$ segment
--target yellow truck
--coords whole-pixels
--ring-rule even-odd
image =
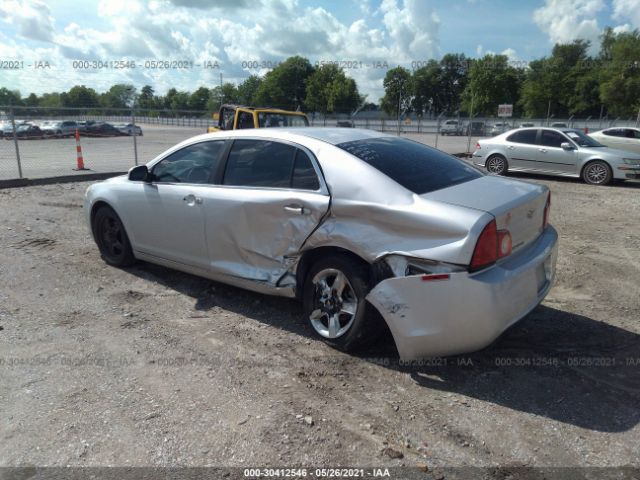
[[[290,111],[267,107],[251,107],[239,105],[226,104],[221,107],[219,112],[213,115],[213,119],[217,121],[217,125],[208,127],[207,132],[215,132],[223,130],[230,130],[252,128],[295,127],[305,127],[310,125],[307,117],[303,112]]]

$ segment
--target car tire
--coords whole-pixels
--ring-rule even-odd
[[[505,157],[501,155],[496,154],[488,157],[485,164],[485,167],[488,172],[498,175],[503,175],[507,173],[508,169],[508,165],[507,161]]]
[[[135,260],[129,239],[123,224],[119,217],[113,209],[107,206],[101,206],[95,213],[92,220],[92,227],[94,238],[104,261],[110,265],[117,267],[125,267],[133,264]]]
[[[585,183],[593,185],[606,185],[610,183],[613,175],[610,166],[606,162],[598,160],[589,163],[582,169],[582,177]]]
[[[303,289],[303,303],[305,316],[315,336],[334,348],[344,351],[351,351],[376,338],[380,330],[376,322],[376,314],[365,299],[370,290],[368,266],[358,262],[346,255],[334,255],[318,261],[308,270]],[[338,289],[332,288],[339,282]]]

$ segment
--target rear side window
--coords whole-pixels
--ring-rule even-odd
[[[521,130],[509,136],[506,140],[510,142],[516,143],[527,144],[536,144],[537,130]]]
[[[479,171],[460,160],[445,153],[417,142],[395,137],[379,137],[342,143],[337,145],[339,147],[375,168],[405,188],[417,194],[423,194],[476,179],[483,176]]]
[[[153,167],[152,171],[154,182],[165,183],[181,183],[204,184],[208,183],[211,175],[217,168],[219,164],[222,151],[224,147],[224,141],[212,141],[208,142],[203,142],[187,146],[173,153],[159,162]]]
[[[622,137],[623,135],[622,130],[620,129],[610,129],[602,132],[604,135],[609,136]]]
[[[318,190],[320,187],[319,181],[311,160],[306,153],[298,149],[296,154],[291,186],[295,189],[310,190]]]
[[[541,145],[551,147],[561,148],[561,144],[568,141],[564,136],[554,131],[548,130],[543,130],[541,137]]]
[[[229,155],[223,182],[224,185],[245,186],[254,186],[280,188],[286,188],[290,186],[291,176],[296,148],[289,145],[271,141],[255,140],[235,140]]]
[[[290,145],[266,140],[236,140],[230,152],[224,177],[223,184],[227,185],[257,187],[290,188],[305,190],[320,190],[319,180],[310,158],[305,152]]]

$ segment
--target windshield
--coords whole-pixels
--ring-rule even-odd
[[[581,147],[604,147],[604,146],[592,138],[577,130],[567,130],[562,132],[569,137],[574,142]]]
[[[337,146],[367,163],[407,189],[419,195],[476,179],[483,176],[481,172],[460,160],[441,151],[417,142],[397,137],[379,137],[342,143]]]
[[[300,115],[291,115],[279,113],[265,112],[259,112],[258,115],[259,126],[262,128],[285,127],[302,127],[309,126],[306,116]]]

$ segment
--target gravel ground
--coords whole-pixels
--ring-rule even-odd
[[[572,180],[524,177],[548,185],[552,191],[552,222],[561,234],[557,282],[545,302],[490,347],[472,355],[431,360],[420,365],[400,365],[389,335],[358,355],[341,354],[313,339],[296,301],[260,295],[144,263],[123,271],[102,262],[85,226],[81,204],[87,182],[0,190],[0,415],[0,466],[338,466],[405,466],[437,472],[439,468],[457,466],[551,467],[640,466],[638,447],[640,443],[640,235],[640,182],[595,188]]]

